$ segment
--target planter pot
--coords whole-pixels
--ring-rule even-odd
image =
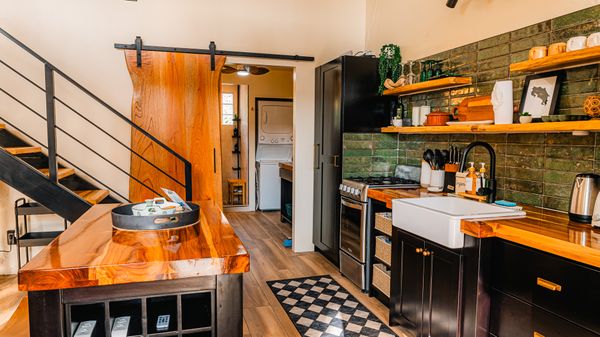
[[[533,117],[531,116],[520,116],[519,119],[520,123],[523,124],[527,124],[532,122]]]
[[[402,119],[394,119],[393,118],[392,123],[395,127],[401,127],[403,126],[403,122]]]

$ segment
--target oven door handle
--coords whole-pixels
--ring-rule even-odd
[[[344,206],[355,209],[360,210],[362,211],[364,208],[365,207],[361,204],[354,203],[350,202],[347,201],[342,198],[341,200],[341,204]]]

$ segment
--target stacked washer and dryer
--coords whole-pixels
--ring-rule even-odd
[[[262,211],[280,210],[280,190],[279,163],[284,162],[292,162],[293,146],[293,104],[292,100],[280,99],[257,99],[256,103],[257,121],[256,178],[257,208]]]

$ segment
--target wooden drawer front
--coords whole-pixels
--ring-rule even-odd
[[[533,273],[533,268],[535,255],[533,251],[525,249],[521,247],[501,240],[496,240],[493,245],[491,270],[492,274],[491,283],[493,287],[505,293],[509,294],[527,302],[531,302],[533,289],[535,285],[535,277]]]
[[[498,241],[493,250],[492,286],[501,291],[518,298],[526,302],[534,304],[584,327],[600,334],[600,320],[597,309],[600,302],[600,271],[583,266],[553,255],[502,241]]]
[[[535,263],[532,267],[536,277],[536,284],[533,294],[533,303],[548,310],[600,334],[600,318],[598,308],[600,301],[600,271],[567,261],[561,258],[538,252]]]
[[[383,262],[389,266],[391,266],[391,239],[386,236],[377,236],[375,241],[375,256]]]
[[[546,311],[519,300],[511,296],[496,291],[492,291],[492,300],[490,316],[490,333],[495,336],[500,337],[597,337],[600,336],[592,332]]]

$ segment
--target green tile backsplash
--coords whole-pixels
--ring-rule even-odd
[[[465,146],[476,139],[492,143],[497,155],[496,173],[498,181],[498,197],[537,206],[566,211],[572,183],[576,174],[582,172],[600,172],[600,133],[592,133],[588,136],[574,136],[570,134],[420,135],[406,135],[371,133],[345,133],[343,141],[344,150],[343,177],[392,175],[397,164],[419,166],[423,151],[428,148],[446,148],[450,145]],[[510,76],[509,63],[526,60],[531,47],[566,40],[570,37],[600,31],[600,4],[590,8],[503,34],[424,58],[445,60],[446,66],[454,72],[472,76],[474,84],[469,87],[412,96],[404,101],[410,112],[413,106],[427,105],[447,111],[467,97],[491,94],[495,81],[508,78],[513,79],[515,104],[519,103],[524,81],[526,75]],[[583,114],[582,106],[586,96],[599,93],[599,64],[567,70],[561,90],[559,114]],[[480,150],[474,153],[472,160],[478,162],[488,162],[487,153]]]

